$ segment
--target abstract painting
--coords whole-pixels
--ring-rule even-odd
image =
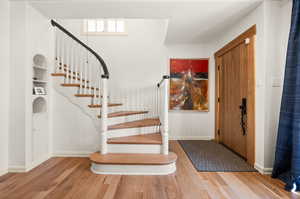
[[[208,97],[208,71],[209,59],[170,59],[170,110],[187,110],[204,111],[208,111],[208,106],[209,102]]]

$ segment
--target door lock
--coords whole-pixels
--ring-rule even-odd
[[[242,129],[243,135],[246,135],[246,123],[247,117],[246,119],[247,115],[247,100],[246,98],[242,98],[242,102],[240,106],[239,107],[241,111],[241,116],[240,125]]]

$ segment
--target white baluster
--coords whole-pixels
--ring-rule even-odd
[[[165,79],[163,91],[163,124],[162,128],[163,150],[163,154],[168,154],[169,149],[168,148],[168,127],[169,129],[168,120],[168,112],[169,106],[168,91],[169,83],[168,79]]]
[[[107,78],[102,78],[102,96],[103,96],[102,100],[101,117],[101,154],[106,154],[107,152],[107,116],[108,108],[107,91]]]
[[[80,67],[79,71],[80,69],[80,77],[81,87],[80,94],[84,94],[84,86],[86,81],[87,80],[83,81],[84,77],[84,59],[79,59],[79,65],[80,63],[79,69]],[[80,56],[77,57],[83,57],[83,52],[81,47],[79,50],[79,52]]]
[[[70,83],[70,76],[71,74],[69,73],[70,59],[70,53],[69,48],[70,50],[68,39],[66,39],[65,44],[66,44],[65,47],[65,64],[62,65],[63,72],[64,71],[66,71],[66,83]]]
[[[61,43],[61,60],[59,64],[60,64],[60,71],[63,73],[65,73],[64,69],[63,71],[63,66],[65,62],[65,41],[63,35],[61,37],[61,41],[60,39]]]
[[[89,59],[88,69],[89,71],[89,78],[90,82],[89,85],[90,89],[89,94],[93,94],[93,90],[92,89],[93,84],[94,80],[93,82],[92,72],[92,68],[93,64],[92,63],[92,59]],[[97,96],[94,96],[94,100],[95,98]]]
[[[63,51],[63,43],[62,36],[60,32],[58,32],[58,55],[59,56],[58,59],[58,72],[62,72],[61,69],[59,69],[62,63]]]
[[[102,96],[102,92],[101,94],[103,87],[102,89],[103,85],[101,83],[103,82],[99,81],[100,85],[99,86],[99,95]],[[98,100],[99,104],[101,104],[101,100],[102,101],[100,97]],[[103,73],[100,68],[100,77],[102,73],[103,75]]]
[[[74,46],[74,51],[75,49],[74,54],[74,65],[75,75],[76,73],[75,78],[75,83],[79,83],[81,85],[80,81],[78,80],[79,78],[79,58],[78,54],[79,56],[78,51],[79,51],[78,46],[76,46],[78,47]]]
[[[59,30],[55,29],[55,64],[54,73],[57,73],[58,72],[59,64],[58,49],[59,48],[58,41],[58,31]]]
[[[84,73],[85,85],[84,83],[85,87],[84,90],[84,94],[87,94],[88,78],[86,77],[88,77],[87,72],[88,63],[86,62],[88,62],[85,58],[84,69]]]
[[[73,80],[74,76],[76,79],[76,74],[74,74],[74,48],[73,43],[74,42],[70,41],[70,49],[69,47],[70,51],[69,66],[70,75],[71,75],[70,82],[72,85],[74,78]]]

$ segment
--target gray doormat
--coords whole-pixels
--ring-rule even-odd
[[[196,140],[181,140],[179,142],[193,164],[195,168],[199,171],[208,172],[256,172],[256,170],[243,159],[222,145],[216,143],[212,141]]]

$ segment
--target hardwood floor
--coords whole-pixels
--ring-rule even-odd
[[[213,199],[224,198],[242,199],[269,198],[300,198],[299,195],[287,192],[283,190],[283,184],[279,181],[257,173],[243,173],[239,172],[235,173],[227,172],[197,172],[184,152],[176,141],[171,141],[170,149],[178,155],[176,174],[165,176],[126,176],[96,175],[91,173],[89,169],[90,163],[88,158],[53,158],[28,173],[11,173],[0,177],[0,199],[38,199],[42,198],[61,199],[69,198],[80,199],[157,199],[196,199],[209,198]]]

